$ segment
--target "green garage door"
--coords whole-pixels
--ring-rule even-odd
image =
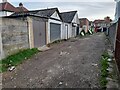
[[[60,40],[61,34],[61,25],[59,24],[54,23],[50,23],[50,42],[57,41],[55,40]]]

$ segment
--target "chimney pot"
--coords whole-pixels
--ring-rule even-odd
[[[23,4],[21,3],[19,3],[19,7],[23,7]]]

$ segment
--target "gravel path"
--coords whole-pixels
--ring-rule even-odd
[[[97,88],[95,87],[99,88],[100,87],[99,82],[100,64],[99,66],[100,60],[101,54],[102,54],[105,48],[105,38],[103,33],[99,34],[97,34],[83,38],[74,38],[64,42],[57,44],[52,45],[50,50],[43,52],[40,53],[36,55],[32,58],[26,61],[15,69],[13,72],[9,72],[3,73],[3,87],[8,88]]]

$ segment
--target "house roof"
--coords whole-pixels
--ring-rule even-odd
[[[97,24],[98,23],[105,23],[105,20],[103,20],[97,19],[99,20],[96,20],[93,22]]]
[[[21,12],[21,10],[25,12],[27,12],[29,10],[24,7],[16,7],[17,11],[15,12]]]
[[[86,18],[79,18],[80,22],[82,20],[87,20],[90,21]]]
[[[5,3],[0,3],[0,11],[7,11],[16,12],[17,10],[13,5],[8,2],[3,2]]]
[[[11,4],[8,2],[3,2],[5,3],[0,3],[0,11],[5,11],[16,12],[20,12],[22,8],[23,11],[29,11],[24,7],[15,7]]]
[[[78,11],[69,11],[71,12],[66,12],[60,13],[61,16],[63,21],[69,23],[71,23],[74,17],[77,12]]]
[[[46,9],[38,10],[34,10],[26,12],[20,13],[20,12],[12,14],[11,16],[18,16],[22,14],[23,15],[35,15],[43,17],[51,18],[51,14],[52,16],[54,12],[57,11],[59,16],[60,16],[61,19],[61,17],[57,8],[49,8],[51,9]]]

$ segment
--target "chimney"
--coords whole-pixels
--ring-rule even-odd
[[[3,3],[8,1],[6,0],[2,0]]]
[[[19,7],[23,7],[23,4],[21,3],[19,3]]]

